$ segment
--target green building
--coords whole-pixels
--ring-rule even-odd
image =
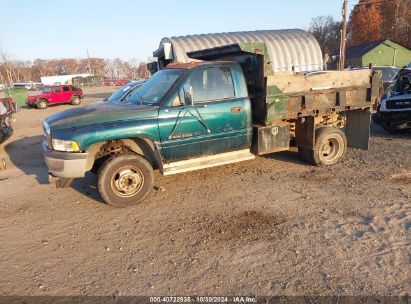
[[[385,39],[358,46],[347,48],[346,53],[346,67],[367,67],[370,63],[374,66],[390,66],[401,67],[405,66],[411,62],[411,50],[389,39]],[[330,63],[338,63],[339,59],[338,57],[339,51],[336,50],[332,55],[334,60]]]

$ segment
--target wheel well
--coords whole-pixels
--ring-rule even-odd
[[[149,161],[154,169],[159,169],[162,165],[161,156],[155,144],[150,139],[146,138],[131,138],[127,139],[112,140],[103,142],[96,143],[89,147],[87,151],[89,153],[88,164],[88,170],[90,170],[94,167],[101,165],[102,162],[109,157],[116,154],[121,154],[134,153],[142,156]]]

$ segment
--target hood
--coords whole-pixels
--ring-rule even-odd
[[[411,100],[411,93],[407,93],[409,94],[402,94],[389,97],[386,98],[386,100],[391,100],[389,101],[393,100],[395,101],[396,100],[402,100],[404,99]]]
[[[88,125],[104,123],[119,121],[140,119],[141,118],[148,118],[157,117],[158,113],[158,106],[140,105],[129,104],[109,103],[101,101],[82,107],[68,110],[57,113],[46,118],[46,121],[49,125],[51,130],[54,131],[71,128],[74,128]]]

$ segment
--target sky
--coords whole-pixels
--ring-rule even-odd
[[[0,0],[0,49],[7,52],[13,59],[24,60],[63,58],[86,58],[88,49],[90,57],[133,59],[145,61],[159,45],[161,38],[182,35],[236,31],[298,28],[307,29],[313,16],[330,15],[337,20],[341,20],[342,0],[247,0],[191,0],[158,0],[154,1],[142,0],[72,0],[68,1],[50,0]],[[350,0],[350,6],[356,1]]]

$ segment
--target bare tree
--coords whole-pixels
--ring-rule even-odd
[[[0,49],[0,71],[2,82],[3,83],[12,84],[13,82],[14,71],[12,63],[8,56],[7,52],[2,49]]]
[[[319,16],[312,19],[309,29],[309,31],[317,40],[319,44],[324,55],[333,51],[339,48],[340,40],[340,32],[342,28],[342,22],[336,21],[330,16]]]
[[[17,60],[11,60],[6,51],[0,50],[0,83],[12,84],[13,82],[26,81],[38,81],[42,76],[59,75],[63,75],[89,73],[101,78],[118,79],[136,79],[148,77],[149,74],[145,63],[142,63],[135,59],[125,61],[119,58],[112,59],[94,58],[89,58],[77,59],[73,58],[51,59],[43,59],[37,58],[34,62]]]

